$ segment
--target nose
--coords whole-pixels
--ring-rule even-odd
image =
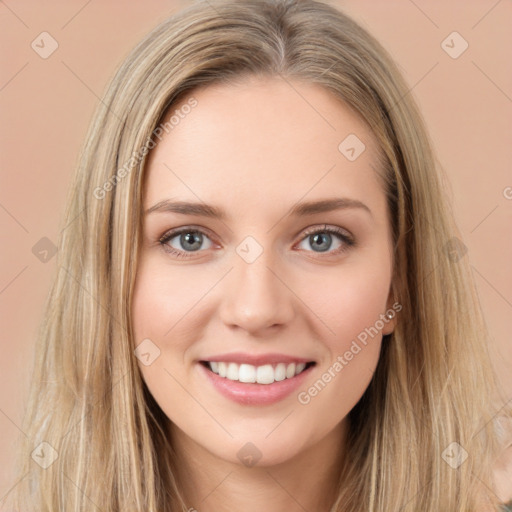
[[[221,302],[219,309],[221,320],[230,328],[240,328],[252,334],[262,334],[271,329],[276,329],[290,323],[294,315],[293,299],[294,295],[281,274],[272,263],[273,258],[269,251],[265,250],[254,262],[248,263],[238,256],[238,254],[234,254],[234,268],[225,279]]]

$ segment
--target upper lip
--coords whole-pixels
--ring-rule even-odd
[[[277,353],[257,354],[238,353],[231,353],[221,354],[201,359],[201,361],[214,362],[233,362],[239,364],[249,364],[255,366],[262,366],[267,364],[288,363],[304,363],[315,362],[311,359],[304,358]]]

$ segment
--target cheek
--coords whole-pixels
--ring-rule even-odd
[[[316,417],[326,430],[333,427],[347,415],[360,399],[368,387],[379,360],[382,338],[382,325],[381,314],[385,314],[390,282],[390,273],[383,264],[372,266],[341,267],[337,273],[331,273],[324,279],[315,279],[315,285],[301,292],[311,297],[311,308],[329,329],[321,329],[325,334],[322,340],[327,349],[326,356],[320,363],[315,380],[309,383],[309,387],[300,390],[296,398],[308,415]]]
[[[171,273],[165,265],[158,265],[151,257],[143,256],[139,264],[132,302],[132,323],[135,347],[150,340],[149,351],[146,347],[144,351],[158,355],[146,365],[143,358],[139,358],[138,364],[142,377],[154,399],[169,418],[187,417],[187,400],[179,383],[185,381],[184,355],[190,341],[185,332],[194,313],[193,306],[204,292],[194,287],[193,283],[180,281],[180,274],[175,272]]]
[[[136,343],[145,338],[151,338],[157,340],[161,349],[166,350],[172,347],[178,348],[179,340],[186,338],[182,335],[177,336],[191,321],[201,309],[201,299],[211,286],[212,276],[194,277],[191,281],[189,273],[171,271],[164,265],[158,264],[149,257],[141,261],[138,269],[132,304],[132,317]]]
[[[315,398],[315,408],[320,415],[330,405],[339,404],[340,419],[356,404],[366,389],[378,363],[382,339],[382,329],[384,324],[381,316],[385,314],[390,285],[391,273],[390,260],[373,258],[362,259],[345,264],[323,276],[317,275],[308,285],[304,284],[300,295],[308,298],[308,304],[325,326],[322,330],[323,336],[322,341],[327,349],[325,356],[320,363],[318,376],[321,380],[310,393],[306,390],[305,401]]]
[[[134,336],[134,349],[142,343],[148,344],[151,354],[159,354],[147,366],[141,357],[138,364],[143,377],[151,391],[164,387],[168,387],[170,378],[166,370],[174,372],[174,368],[169,368],[169,359],[165,354],[183,352],[184,348],[180,345],[180,341],[186,338],[176,336],[176,332],[185,324],[184,320],[193,298],[187,297],[187,291],[190,295],[192,287],[186,288],[175,279],[171,281],[168,270],[152,263],[151,258],[143,257],[139,264],[132,302],[132,324]],[[178,359],[182,361],[182,354]],[[175,357],[170,360],[177,361]]]
[[[326,333],[324,339],[331,351],[337,353],[348,349],[352,340],[357,338],[364,339],[365,335],[374,339],[376,330],[380,332],[383,326],[381,315],[385,313],[390,286],[390,271],[386,264],[376,262],[372,265],[359,263],[343,266],[322,276],[318,275],[308,283],[304,283],[300,292],[302,297],[307,297],[307,303],[327,327],[321,331]]]

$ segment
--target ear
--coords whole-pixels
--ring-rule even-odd
[[[392,333],[396,327],[398,314],[402,309],[402,305],[394,298],[396,297],[393,286],[391,286],[386,305],[386,310],[381,317],[384,323],[384,326],[382,330],[382,335],[387,335]]]

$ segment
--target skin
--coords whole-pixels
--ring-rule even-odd
[[[377,365],[383,335],[393,331],[396,316],[306,405],[299,403],[295,392],[273,405],[242,405],[225,398],[205,379],[198,362],[213,355],[236,351],[257,354],[275,352],[304,357],[317,362],[301,391],[308,390],[365,329],[374,325],[394,302],[390,292],[393,263],[391,231],[384,192],[378,177],[378,148],[370,129],[338,99],[318,85],[260,77],[194,90],[197,106],[152,150],[146,169],[143,211],[166,199],[209,203],[226,210],[226,220],[158,211],[146,215],[133,301],[133,322],[136,344],[149,337],[161,353],[149,366],[139,364],[143,379],[169,420],[168,432],[177,453],[180,483],[189,506],[201,512],[237,510],[275,512],[279,511],[328,510],[334,499],[334,488],[345,452],[346,416],[362,396]],[[287,214],[296,203],[336,197],[350,198],[363,202],[372,212],[359,208],[347,208],[295,218]],[[192,257],[179,258],[165,250],[159,239],[171,229],[190,226],[206,231],[198,252],[181,243],[179,234],[166,243]],[[311,227],[323,233],[324,225],[345,229],[357,242],[351,247],[334,235],[324,243],[328,251],[315,251],[315,240],[303,233]],[[365,143],[367,149],[352,163],[337,149],[341,141],[352,133]],[[235,250],[247,236],[253,237],[264,250],[254,262],[248,263]],[[250,441],[262,455],[253,468],[242,464],[236,453]]]

